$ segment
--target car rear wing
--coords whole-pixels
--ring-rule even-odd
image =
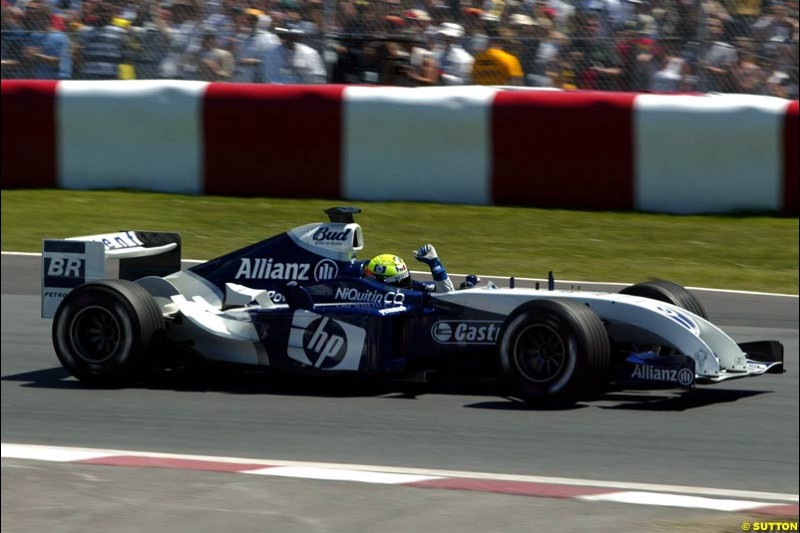
[[[60,239],[44,239],[42,253],[42,301],[41,318],[53,318],[64,297],[72,290],[86,282],[108,278],[106,271],[106,259],[119,259],[119,278],[132,281],[147,276],[166,276],[181,269],[181,237],[179,233],[142,231],[121,231],[121,232]]]

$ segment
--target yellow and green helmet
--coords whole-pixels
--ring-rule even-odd
[[[364,272],[365,277],[371,279],[399,287],[411,287],[411,282],[410,273],[404,260],[396,255],[390,254],[382,254],[372,258],[367,265]]]

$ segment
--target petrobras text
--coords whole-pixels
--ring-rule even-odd
[[[270,290],[266,292],[268,296],[272,302],[278,304],[285,303],[285,299],[284,295],[279,292],[272,290]]]
[[[241,263],[234,279],[269,279],[282,280],[309,281],[309,276],[310,264],[306,263],[294,263],[274,262],[272,258],[241,258]]]
[[[648,381],[657,381],[677,383],[682,386],[690,386],[694,380],[694,374],[690,369],[686,368],[677,369],[671,368],[660,368],[647,365],[642,365],[636,364],[630,377],[634,379],[638,379]]]
[[[470,321],[440,321],[435,323],[431,330],[431,334],[434,340],[441,344],[493,344],[497,341],[502,323],[491,321]]]
[[[401,292],[383,292],[372,290],[362,290],[355,288],[340,287],[336,289],[334,300],[353,302],[382,303],[386,306],[397,306],[402,305],[405,299],[405,295]]]

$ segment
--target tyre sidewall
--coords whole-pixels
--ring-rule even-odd
[[[116,384],[132,379],[144,365],[139,348],[141,343],[140,334],[140,325],[134,308],[124,296],[113,290],[100,286],[93,286],[75,290],[67,297],[59,308],[53,324],[53,342],[58,359],[67,370],[80,380],[100,384]],[[109,357],[101,362],[95,362],[83,358],[75,344],[74,333],[75,322],[81,311],[88,307],[99,307],[112,315],[116,321],[119,328],[120,341]]]
[[[501,365],[504,376],[514,390],[526,398],[558,397],[566,395],[573,391],[580,376],[581,360],[586,352],[586,347],[575,327],[569,320],[557,313],[540,309],[531,309],[522,311],[510,317],[501,337],[499,348]],[[520,337],[532,325],[543,325],[557,333],[565,350],[566,361],[554,378],[542,383],[534,382],[527,379],[515,352],[515,347]]]

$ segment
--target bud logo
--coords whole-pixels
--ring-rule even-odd
[[[318,243],[345,244],[351,232],[350,228],[346,229],[343,231],[336,231],[330,228],[323,226],[316,230],[312,236],[312,240]]]
[[[321,281],[335,279],[338,275],[338,267],[337,263],[329,259],[323,259],[315,266],[314,273],[314,277],[316,281]]]
[[[83,277],[83,259],[71,257],[51,257],[45,258],[46,266],[46,276],[79,277]]]
[[[273,262],[273,258],[241,258],[241,263],[234,279],[246,278],[244,279],[268,279],[285,280],[308,281],[309,275],[310,265],[306,263],[289,263]]]
[[[676,383],[685,387],[690,386],[694,380],[694,373],[688,368],[675,369],[665,368],[661,368],[645,365],[635,365],[631,378],[649,381],[659,381]]]
[[[500,330],[501,322],[489,321],[440,321],[435,323],[431,330],[432,339],[441,344],[493,344],[497,341]]]
[[[359,370],[365,343],[366,331],[362,328],[349,323],[303,310],[299,310],[294,313],[286,352],[288,357],[305,365],[323,370]]]

